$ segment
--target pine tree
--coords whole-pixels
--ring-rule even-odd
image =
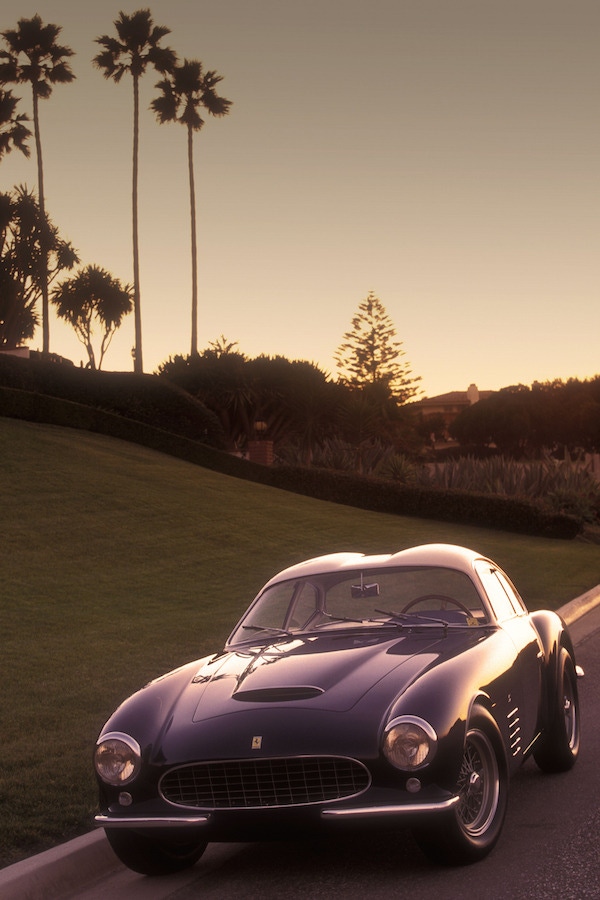
[[[362,388],[373,385],[386,388],[389,393],[401,405],[416,396],[419,391],[418,384],[420,377],[413,376],[409,365],[403,359],[405,355],[402,342],[395,340],[396,330],[381,301],[370,291],[365,300],[361,302],[351,324],[351,330],[344,334],[343,340],[334,357],[337,367],[340,372],[339,381],[353,387]]]

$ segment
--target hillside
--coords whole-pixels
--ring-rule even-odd
[[[309,556],[337,550],[391,551],[422,542],[445,541],[476,547],[506,567],[532,607],[546,605],[556,607],[600,582],[598,548],[581,542],[549,540],[353,509],[232,478],[130,443],[67,428],[0,418],[0,488],[2,496],[2,634],[0,716],[3,726],[3,816],[0,825],[0,866],[89,829],[96,799],[90,756],[97,732],[116,704],[151,678],[186,661],[219,649],[236,619],[265,580],[278,569]]]

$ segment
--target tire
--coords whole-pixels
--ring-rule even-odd
[[[539,741],[533,752],[534,759],[541,770],[549,773],[564,772],[572,768],[578,758],[580,743],[580,724],[577,677],[572,658],[565,649],[561,647],[555,688],[549,703],[548,722]]]
[[[184,836],[180,832],[177,837],[174,831],[167,837],[158,838],[153,835],[120,828],[116,829],[106,828],[105,832],[112,849],[121,862],[130,869],[143,875],[156,876],[172,874],[193,866],[202,855],[207,846],[207,842],[190,837],[189,832]]]
[[[430,828],[423,827],[415,832],[415,837],[422,850],[432,861],[448,865],[465,865],[481,860],[492,850],[500,836],[506,812],[508,795],[508,772],[502,740],[498,727],[491,716],[484,708],[475,706],[467,731],[462,761],[456,788],[460,800],[451,812]]]

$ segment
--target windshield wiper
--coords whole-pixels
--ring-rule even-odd
[[[342,616],[338,616],[321,611],[320,614],[329,620],[328,622],[321,622],[314,626],[315,629],[319,628],[326,627],[330,624],[338,622],[347,622],[361,625],[370,624],[376,624],[398,628],[403,628],[402,624],[398,622],[387,621],[376,618],[358,618]],[[380,612],[379,610],[375,610],[376,612]]]
[[[409,613],[389,611],[375,609],[376,612],[404,621],[413,618],[421,620],[413,624],[414,627],[443,626],[446,630],[451,629],[481,627],[485,627],[490,623],[478,622],[476,627],[466,620],[464,622],[447,622],[446,620],[426,615],[419,611]]]
[[[293,633],[282,628],[271,626],[242,625],[242,630],[245,630],[257,632],[265,632],[279,636],[292,637]]]
[[[377,609],[374,611],[399,620],[405,620],[415,618],[439,625],[447,626],[450,624],[444,620],[425,615],[419,612],[406,613],[402,612],[397,612]]]
[[[376,608],[374,611],[382,615],[387,616],[391,618],[400,620],[410,618],[410,615],[406,613],[392,611],[380,609]]]

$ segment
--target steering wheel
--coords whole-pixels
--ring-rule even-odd
[[[472,613],[463,603],[456,599],[442,594],[426,594],[418,597],[409,602],[401,611],[402,613],[406,613],[416,605],[422,602],[425,602],[433,600],[440,600],[444,604],[449,603],[457,607],[469,617],[471,617]],[[441,608],[444,609],[445,605]]]

